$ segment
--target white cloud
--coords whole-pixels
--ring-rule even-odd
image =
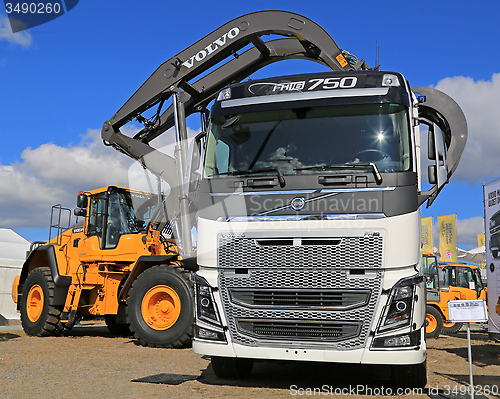
[[[79,191],[86,191],[110,185],[122,186],[150,192],[157,192],[157,179],[142,168],[140,164],[110,147],[103,145],[99,130],[89,129],[78,144],[64,147],[51,143],[45,143],[36,148],[26,148],[21,155],[21,161],[8,165],[0,165],[0,227],[21,228],[41,228],[48,227],[50,219],[51,205],[58,204],[71,209],[76,206],[76,196]],[[154,142],[162,152],[173,155],[174,149],[174,131],[168,131]],[[132,138],[138,129],[125,127],[120,131]],[[188,128],[188,136],[193,137],[197,132]],[[163,191],[168,193],[169,188],[167,184],[163,184]]]
[[[47,227],[50,219],[50,209],[52,205],[61,203],[64,207],[74,208],[77,194],[80,190],[89,190],[109,185],[121,185],[126,186],[128,182],[128,172],[131,162],[126,156],[102,144],[99,131],[89,129],[79,144],[65,148],[52,143],[46,143],[34,149],[26,148],[21,155],[22,162],[17,162],[10,165],[0,165],[0,226],[15,228],[30,228]]]
[[[472,78],[459,76],[443,79],[437,84],[436,88],[448,94],[460,105],[466,116],[468,124],[468,140],[458,168],[452,181],[462,181],[471,184],[479,184],[492,180],[500,176],[500,113],[498,109],[498,100],[500,96],[500,72],[492,75],[491,81],[476,81]]]
[[[7,16],[0,15],[0,40],[4,39],[12,43],[21,45],[23,47],[29,47],[32,43],[32,38],[31,34],[27,31],[23,31],[15,33],[12,32],[11,26],[9,20]]]

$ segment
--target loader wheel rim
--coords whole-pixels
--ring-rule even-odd
[[[435,331],[437,327],[438,323],[437,324],[437,319],[433,316],[429,314],[426,314],[426,333],[431,333]]]
[[[173,326],[179,318],[181,310],[181,301],[177,292],[170,287],[165,285],[159,285],[150,289],[145,295],[142,301],[141,309],[143,318],[149,327],[155,330],[165,330]]]
[[[34,323],[38,321],[43,311],[44,303],[44,296],[42,287],[39,285],[33,285],[30,289],[27,296],[27,301],[26,305],[27,315],[30,321]]]

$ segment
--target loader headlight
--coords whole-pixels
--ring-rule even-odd
[[[411,324],[415,287],[418,284],[422,281],[422,276],[419,276],[403,280],[397,283],[391,290],[388,303],[385,308],[383,317],[379,327],[379,332],[382,332],[408,326]]]
[[[196,300],[196,318],[205,322],[219,326],[221,326],[221,322],[215,301],[213,295],[213,289],[205,278],[202,277],[195,273],[193,273],[193,279],[195,284]]]

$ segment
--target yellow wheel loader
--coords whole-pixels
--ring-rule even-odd
[[[71,329],[80,318],[104,317],[109,330],[115,334],[134,334],[142,345],[180,348],[191,344],[194,313],[194,293],[186,263],[180,258],[172,233],[172,222],[168,223],[163,216],[164,206],[159,196],[121,187],[110,186],[78,194],[76,216],[84,216],[83,221],[68,229],[61,228],[61,218],[65,219],[65,211],[71,218],[70,210],[56,205],[56,217],[52,212],[51,229],[55,228],[61,233],[46,243],[40,243],[31,251],[13,288],[23,328],[28,335],[41,336],[59,335],[64,329]]]
[[[453,300],[482,299],[486,300],[487,288],[483,283],[480,274],[478,266],[462,264],[447,264],[439,265],[435,256],[429,255],[424,255],[423,259],[424,263],[424,271],[426,278],[427,286],[426,319],[426,336],[429,338],[438,338],[441,332],[450,333],[455,333],[459,331],[463,323],[454,323],[449,321],[448,314],[448,301]]]

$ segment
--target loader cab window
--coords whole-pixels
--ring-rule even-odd
[[[88,232],[88,236],[98,236],[101,248],[106,249],[111,249],[116,248],[122,235],[135,234],[146,231],[147,226],[157,207],[158,201],[158,197],[152,194],[140,192],[132,192],[125,190],[116,188],[109,193],[106,201],[106,193],[102,193],[91,196]]]
[[[102,235],[105,215],[105,193],[99,193],[101,194],[92,195],[90,199],[90,203],[89,220],[87,236],[98,236],[100,241],[102,239]]]
[[[428,289],[438,289],[439,287],[438,271],[437,262],[435,257],[423,257],[424,268],[424,272],[426,279],[426,285]]]
[[[135,234],[146,231],[149,222],[158,204],[158,200],[156,195],[139,192],[131,192],[124,190],[119,190],[109,194],[108,217],[105,248],[110,249],[115,248],[118,244],[119,240],[122,235]]]

